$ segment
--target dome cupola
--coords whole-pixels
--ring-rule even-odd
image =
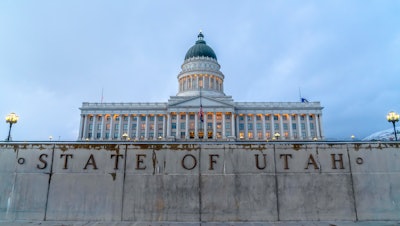
[[[194,45],[187,52],[185,56],[184,62],[181,67],[182,71],[178,74],[179,88],[178,96],[196,96],[200,95],[209,96],[225,96],[223,86],[224,76],[220,69],[220,65],[218,64],[216,55],[212,48],[208,46],[204,40],[204,36],[201,31],[198,35],[198,39]]]
[[[193,57],[209,57],[214,59],[217,60],[216,54],[215,53],[212,48],[208,46],[204,40],[204,36],[200,30],[199,36],[198,34],[198,39],[195,43],[195,45],[190,48],[187,52],[185,56],[185,60],[186,60]]]

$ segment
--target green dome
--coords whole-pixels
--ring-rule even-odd
[[[217,60],[216,54],[214,52],[211,47],[209,47],[203,39],[204,37],[204,35],[200,32],[198,36],[198,40],[196,41],[195,45],[190,48],[187,52],[185,56],[185,60],[186,60],[193,57],[209,57],[214,59]]]

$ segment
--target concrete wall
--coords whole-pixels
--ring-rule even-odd
[[[218,144],[214,143],[192,144],[162,143],[0,143],[0,224],[9,225],[35,224],[40,225],[51,225],[56,223],[74,225],[83,225],[90,222],[94,225],[185,225],[369,225],[392,225],[400,222],[400,148],[398,143],[234,143]]]

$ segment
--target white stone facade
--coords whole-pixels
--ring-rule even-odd
[[[283,140],[320,140],[324,138],[322,122],[322,108],[319,102],[234,102],[231,96],[225,95],[223,86],[224,76],[213,52],[208,56],[203,52],[213,50],[203,42],[203,36],[200,32],[199,41],[193,46],[200,50],[190,52],[192,57],[185,59],[181,71],[177,77],[179,84],[179,91],[176,96],[171,96],[167,103],[90,103],[84,102],[81,108],[81,120],[78,140],[141,140],[145,141],[158,140],[195,141],[270,140],[278,139]]]

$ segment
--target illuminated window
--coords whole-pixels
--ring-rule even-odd
[[[141,130],[145,130],[146,126],[145,122],[144,124],[143,122],[141,125]]]
[[[239,134],[239,138],[242,139],[244,138],[244,132],[240,132]]]
[[[222,115],[221,114],[217,114],[216,119],[218,120],[222,120]]]
[[[248,138],[253,139],[253,134],[250,130],[250,132],[248,132]]]
[[[106,130],[110,130],[110,124],[108,122],[106,125]]]
[[[262,139],[262,132],[259,132],[257,133],[258,139]]]
[[[289,136],[288,132],[285,132],[284,135],[287,139]]]
[[[222,123],[217,123],[216,127],[218,128],[216,129],[221,129],[222,127]]]
[[[154,130],[154,124],[150,124],[150,130]]]
[[[266,138],[270,138],[270,133],[268,131],[266,134]]]

